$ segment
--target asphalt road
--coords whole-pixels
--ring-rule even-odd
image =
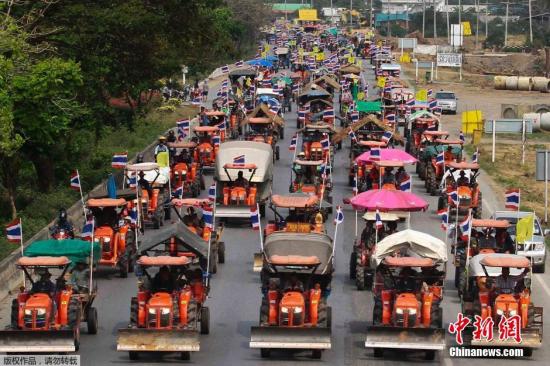
[[[259,350],[253,350],[248,347],[250,327],[257,324],[261,297],[259,275],[252,271],[253,253],[259,250],[259,234],[248,226],[231,226],[226,228],[223,239],[226,244],[226,263],[220,266],[212,281],[211,295],[207,302],[211,315],[211,335],[201,336],[201,352],[192,353],[190,364],[215,365],[288,365],[300,362],[312,365],[395,365],[405,362],[412,364],[479,365],[511,365],[518,360],[484,359],[449,359],[448,351],[444,351],[431,362],[424,361],[422,353],[386,352],[383,359],[375,359],[371,351],[364,348],[365,330],[372,317],[372,294],[368,291],[358,292],[348,276],[348,263],[355,232],[355,212],[349,207],[344,207],[345,221],[338,233],[334,275],[329,302],[333,309],[332,349],[324,352],[322,360],[311,360],[308,352],[273,352],[271,359],[261,359]],[[126,279],[121,279],[114,273],[101,272],[99,276],[99,295],[96,303],[99,313],[99,333],[95,335],[82,334],[80,354],[82,365],[135,364],[142,365],[160,365],[180,361],[176,354],[159,357],[144,355],[137,361],[130,361],[126,352],[116,352],[116,329],[126,327],[129,319],[130,299],[137,291],[136,281],[132,274]],[[295,130],[296,112],[295,104],[292,112],[286,115],[285,140],[280,142],[281,158],[275,165],[273,192],[284,194],[288,192],[292,154],[287,150],[290,139]],[[422,231],[443,239],[444,235],[439,226],[439,220],[435,214],[436,200],[426,195],[421,181],[413,174],[413,192],[428,199],[431,207],[425,212],[412,214],[412,228]],[[342,198],[352,196],[351,188],[347,186],[348,151],[349,143],[345,143],[343,150],[337,152],[335,159],[333,196],[335,204],[342,204]],[[449,262],[444,303],[444,325],[455,318],[461,306],[453,285],[454,269]],[[549,274],[534,274],[532,299],[538,304],[546,307],[550,305]],[[535,351],[533,357],[526,362],[531,365],[549,364],[550,350],[546,347]],[[9,319],[7,301],[2,312],[4,322]],[[330,220],[327,225],[332,236],[333,226]],[[372,72],[368,71],[365,76],[372,82]],[[154,235],[155,231],[149,230],[146,235]],[[545,325],[545,334],[549,331]],[[273,216],[268,212],[268,219]],[[363,228],[360,222],[359,231]]]

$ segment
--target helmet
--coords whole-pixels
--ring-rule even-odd
[[[139,153],[137,156],[136,161],[136,163],[143,163],[144,159],[144,155],[143,153]]]
[[[58,216],[60,221],[65,221],[67,218],[67,213],[65,209],[66,208],[62,208],[59,210],[59,214]]]
[[[161,141],[165,141],[166,139],[166,137],[162,135],[158,137],[158,140]]]

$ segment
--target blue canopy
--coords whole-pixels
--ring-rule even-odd
[[[273,63],[267,60],[263,59],[253,59],[255,60],[250,60],[246,62],[248,64],[253,66],[272,67],[273,65]]]
[[[264,59],[269,61],[273,61],[272,62],[279,60],[277,59],[279,58],[273,55],[269,55]]]
[[[263,95],[265,96],[261,96],[257,99],[262,103],[265,103],[269,105],[270,107],[279,106],[280,106],[280,101],[273,97],[267,96]]]

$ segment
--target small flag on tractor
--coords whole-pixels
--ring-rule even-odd
[[[381,138],[381,139],[384,143],[388,144],[389,142],[392,138],[393,137],[393,133],[390,131],[385,131]],[[394,117],[396,116],[394,115],[393,115]]]
[[[375,225],[377,230],[381,230],[383,227],[383,222],[382,222],[379,210],[377,210],[375,216]]]
[[[124,169],[126,166],[128,162],[128,155],[126,151],[125,153],[123,153],[115,154],[112,159],[112,165],[111,163],[112,168]]]
[[[298,110],[298,118],[300,121],[304,121],[306,118],[306,113],[308,113],[304,110],[300,110],[299,112]]]
[[[93,236],[94,232],[94,219],[92,215],[89,215],[86,220],[85,224],[82,229],[81,235],[81,239],[85,240],[87,239],[91,240]]]
[[[467,241],[468,241],[471,234],[471,223],[472,219],[470,213],[467,218],[461,222],[459,224],[460,229],[462,234],[461,235],[462,240]]]
[[[371,160],[375,161],[379,161],[381,158],[381,149],[378,147],[373,147],[370,151],[370,156]]]
[[[216,184],[214,183],[209,187],[208,194],[208,199],[212,202],[214,202],[216,199]]]
[[[21,243],[22,239],[22,225],[20,217],[15,219],[6,225],[6,233],[7,239],[9,242],[16,243]]]
[[[355,111],[354,111],[350,114],[351,118],[351,121],[354,123],[358,121],[359,121],[359,112]]]
[[[444,164],[444,152],[441,152],[437,154],[436,159],[436,163],[437,165]]]
[[[244,63],[244,62],[245,61],[241,60],[237,62],[236,61],[235,66],[238,68],[243,67]]]
[[[341,224],[344,220],[344,214],[342,210],[341,206],[337,206],[336,214],[334,220],[334,224],[336,225]]]
[[[81,187],[80,179],[78,171],[75,170],[71,175],[70,180],[70,188],[77,191],[80,191]]]
[[[178,187],[172,192],[172,197],[175,198],[180,198],[180,200],[183,196],[184,189],[183,184]]]
[[[400,190],[406,192],[411,192],[411,177],[407,174],[406,178],[400,183]]]
[[[328,108],[323,111],[323,118],[333,118],[335,117],[334,110],[333,108]]]
[[[460,130],[459,137],[460,141],[462,141],[462,143],[465,143],[465,137],[463,132],[461,131]]]
[[[433,89],[428,89],[427,91],[427,95],[429,98],[432,97],[433,93]]]
[[[357,174],[355,174],[353,178],[352,189],[354,197],[355,196],[358,194],[358,189]]]
[[[297,142],[297,134],[295,134],[292,138],[290,143],[289,150],[290,151],[294,151],[296,150]]]
[[[222,73],[229,73],[229,66],[227,65],[223,65],[221,69]]]
[[[245,155],[240,155],[238,156],[233,158],[233,164],[238,165],[244,165],[245,163]]]
[[[257,205],[255,206],[251,206],[250,209],[250,217],[252,228],[255,230],[259,230],[260,228],[260,219]]]
[[[412,107],[414,106],[416,101],[414,97],[412,97],[406,101],[406,105]]]
[[[394,113],[390,113],[385,116],[385,119],[390,123],[395,123],[396,119],[396,115]]]
[[[323,149],[323,151],[327,151],[330,150],[330,140],[328,135],[326,133],[321,141],[321,145]]]
[[[447,194],[451,199],[451,200],[455,206],[458,206],[459,200],[458,193],[456,189]]]
[[[443,208],[445,209],[438,210],[437,214],[441,219],[441,228],[443,231],[447,231],[448,225],[448,219],[449,215],[448,210],[447,208]]]
[[[219,147],[220,145],[220,136],[218,135],[216,135],[212,137],[212,142],[214,146],[215,147]]]
[[[505,193],[505,207],[508,209],[519,210],[520,204],[521,193],[519,188],[514,188],[512,189],[507,189]]]
[[[190,129],[190,121],[187,119],[179,121],[176,122],[177,128],[177,137],[178,141],[182,141],[188,134]]]
[[[205,205],[202,209],[202,219],[204,223],[204,226],[208,228],[213,229],[213,210],[211,206],[209,205]]]
[[[137,224],[138,218],[138,216],[137,207],[134,206],[131,211],[130,214],[130,221],[133,225]]]
[[[439,105],[437,105],[437,100],[433,99],[429,101],[429,106],[428,104],[429,109],[433,110],[435,108]]]

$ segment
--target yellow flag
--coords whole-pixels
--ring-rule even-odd
[[[169,167],[169,154],[166,150],[166,152],[160,152],[158,153],[156,158],[157,164],[161,167]]]
[[[423,102],[427,102],[428,100],[427,94],[427,90],[425,89],[419,89],[421,90],[417,91],[415,98],[418,101]]]
[[[516,242],[522,244],[528,241],[532,240],[534,229],[534,214],[532,214],[519,220],[516,225]]]
[[[378,77],[377,86],[379,88],[384,88],[386,82],[386,78],[384,77]]]
[[[463,23],[462,21],[463,29],[463,35],[466,36],[471,36],[472,34],[471,26],[469,21],[464,21]]]
[[[261,53],[261,58],[265,58],[263,59],[267,58],[267,51],[265,51]]]

